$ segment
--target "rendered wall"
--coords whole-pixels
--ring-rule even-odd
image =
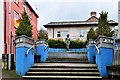
[[[89,63],[95,63],[96,51],[96,50],[95,46],[88,46],[88,52],[87,50],[88,59]]]
[[[98,67],[99,73],[100,71],[100,76],[103,77],[108,77],[108,72],[106,68],[106,66],[112,66],[113,54],[113,49],[111,48],[99,48],[100,53],[98,54],[97,52],[96,57],[96,63]]]
[[[23,46],[24,47],[17,47],[16,50],[16,74],[18,74],[20,76],[24,76],[29,69],[34,63],[34,57],[33,50],[32,48],[27,56],[26,57],[26,53],[28,49],[28,48]]]
[[[37,48],[37,54],[41,56],[40,61],[41,62],[45,62],[48,57],[48,47],[47,49],[46,45],[38,45]]]

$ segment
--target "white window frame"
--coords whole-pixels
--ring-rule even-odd
[[[17,5],[19,2],[18,0],[14,0],[14,1]]]
[[[33,13],[31,9],[30,12],[30,18],[34,17],[33,16],[32,17]]]
[[[19,15],[15,10],[14,12],[14,19],[17,20],[19,19]]]
[[[26,3],[24,1],[23,4],[23,8],[26,12],[27,11],[26,7]]]

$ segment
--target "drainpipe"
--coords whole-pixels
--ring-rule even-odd
[[[53,39],[54,37],[54,26],[53,28]]]
[[[8,31],[9,37],[8,50],[8,70],[11,70],[11,46],[12,48],[11,42],[12,38],[11,40],[11,0],[9,0],[8,7],[8,11],[9,9],[8,14]]]

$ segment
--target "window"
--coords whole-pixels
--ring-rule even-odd
[[[32,11],[30,9],[30,18],[32,18]]]
[[[61,32],[59,30],[57,33],[57,37],[61,37]]]
[[[14,13],[14,25],[16,29],[19,25],[19,17],[17,12],[15,10]]]
[[[24,0],[23,5],[23,7],[26,12],[26,4]]]
[[[14,12],[14,19],[17,20],[19,19],[18,14],[15,10]]]
[[[87,34],[88,30],[80,30],[80,37],[85,38],[87,38]]]
[[[57,37],[61,37],[66,38],[68,33],[68,31],[58,31],[57,33]]]
[[[68,31],[62,31],[62,37],[66,38],[68,33]]]
[[[14,0],[14,1],[17,5],[19,1],[18,0]]]

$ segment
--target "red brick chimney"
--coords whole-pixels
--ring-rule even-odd
[[[95,11],[91,11],[93,12],[90,12],[90,18],[86,21],[94,22],[98,21],[98,20],[97,16],[96,18],[97,14]]]
[[[94,11],[93,11],[90,13],[91,17],[94,16],[96,16],[96,12]]]

